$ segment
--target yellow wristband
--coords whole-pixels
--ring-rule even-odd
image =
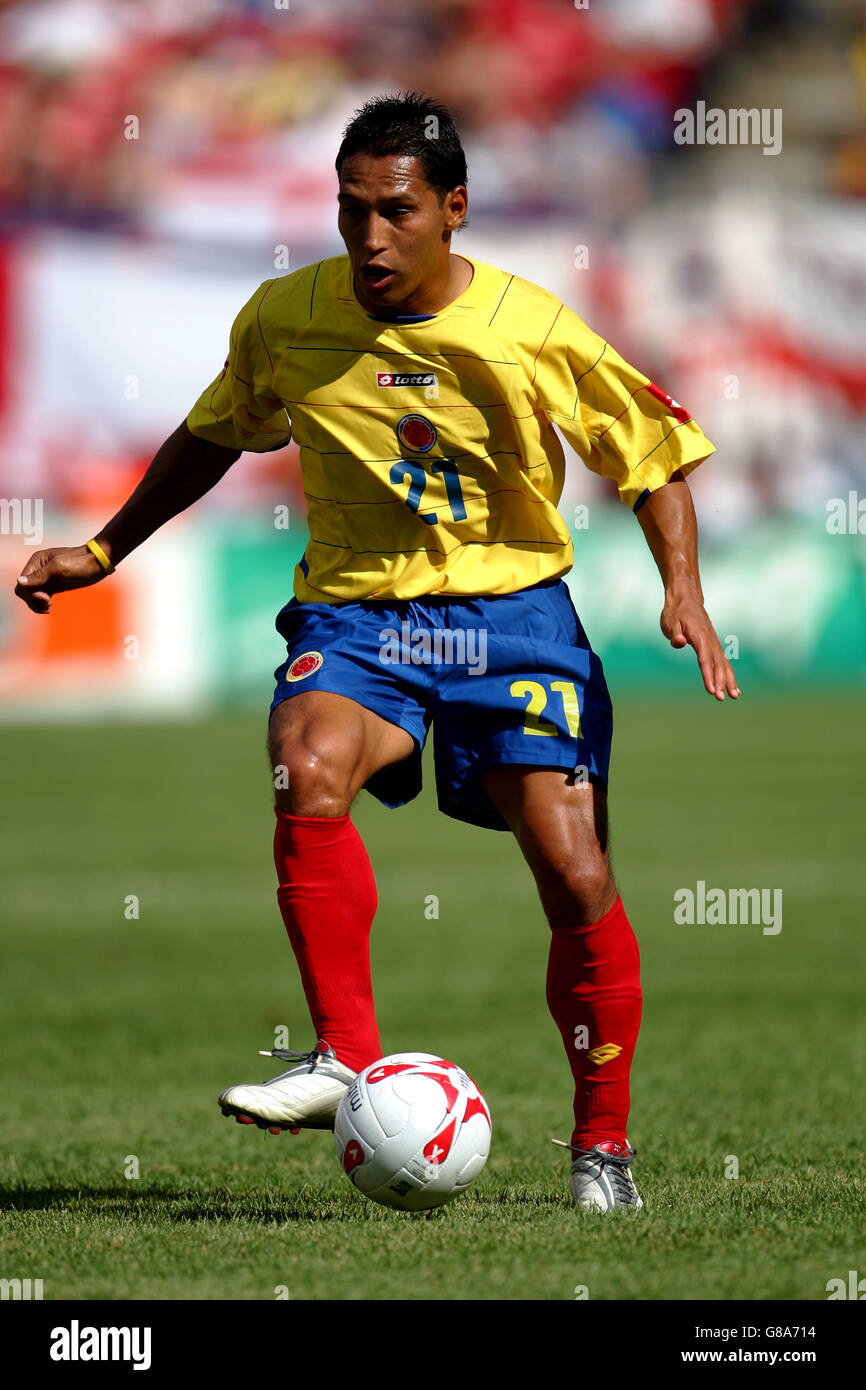
[[[93,539],[86,541],[87,546],[103,568],[109,574],[114,572],[115,567],[98,543]]]

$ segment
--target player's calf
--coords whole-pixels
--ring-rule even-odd
[[[587,854],[582,860],[570,862],[563,867],[543,866],[536,870],[536,881],[543,909],[551,929],[569,928],[587,925],[599,921],[617,899],[617,889],[605,855]]]

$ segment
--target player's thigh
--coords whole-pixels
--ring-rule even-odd
[[[490,769],[481,776],[483,789],[510,826],[534,875],[550,925],[576,925],[596,921],[615,903],[617,892],[609,863],[607,790],[601,780],[577,780],[564,769],[511,765],[502,765]]]
[[[311,815],[344,815],[360,789],[376,772],[409,756],[414,750],[414,740],[408,732],[347,697],[324,691],[306,691],[281,701],[271,712],[268,730],[268,748],[274,779],[276,805],[293,813]]]

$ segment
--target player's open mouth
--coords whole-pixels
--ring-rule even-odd
[[[395,277],[395,273],[387,267],[370,264],[361,268],[360,274],[364,285],[372,289],[379,290],[383,289],[392,282]]]

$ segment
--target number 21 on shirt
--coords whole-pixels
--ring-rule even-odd
[[[422,465],[412,460],[401,460],[393,465],[390,471],[390,481],[396,485],[403,484],[408,476],[410,484],[405,501],[410,510],[418,515],[421,520],[430,525],[435,525],[439,519],[436,512],[422,513],[419,508],[427,481],[427,473]],[[444,479],[447,497],[454,522],[466,519],[467,515],[462,493],[460,478],[454,460],[441,458],[430,464],[430,472],[441,474]]]

